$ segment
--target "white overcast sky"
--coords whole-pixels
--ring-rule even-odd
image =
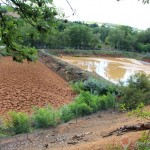
[[[145,29],[150,27],[150,4],[142,4],[142,2],[137,0],[120,0],[122,1],[118,2],[115,0],[68,0],[71,5],[76,12],[79,17],[71,15],[73,14],[73,13],[66,0],[53,0],[54,3],[57,8],[62,8],[65,13],[67,19],[73,21],[88,21],[93,22],[108,23],[112,23],[126,25],[141,29]]]

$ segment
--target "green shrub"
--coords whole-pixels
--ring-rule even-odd
[[[113,92],[115,89],[115,85],[111,84],[110,82],[103,79],[97,79],[90,77],[88,80],[84,81],[83,85],[83,89],[86,91],[88,91],[92,93],[90,94],[100,95],[107,94],[107,92]]]
[[[70,105],[64,105],[60,110],[61,116],[61,120],[66,123],[67,122],[74,118],[74,114],[72,112],[70,107],[68,106]]]
[[[139,104],[141,103],[139,102],[144,102],[144,94],[142,90],[141,91],[134,88],[125,88],[124,91],[124,96],[122,97],[122,101],[121,102],[125,104],[126,108],[133,109],[135,109],[138,105]]]
[[[107,109],[108,108],[113,108],[115,104],[115,96],[110,93],[107,93],[107,95],[104,95],[99,98],[99,104],[97,105],[101,105],[99,107],[103,110]]]
[[[96,112],[98,110],[97,101],[99,98],[99,96],[91,94],[87,91],[83,91],[76,97],[75,101],[77,101],[75,102],[79,104],[84,103],[90,107],[91,109],[92,107],[92,112]]]
[[[83,86],[83,82],[81,81],[77,81],[79,82],[71,83],[72,90],[73,89],[76,93],[80,93],[83,89],[84,87]]]
[[[83,103],[85,102],[81,103],[76,102],[72,104],[71,103],[70,108],[75,117],[83,116],[91,114],[93,112],[92,108],[85,103]]]
[[[107,106],[105,99],[104,99],[101,97],[98,101],[97,103],[99,110],[106,110]]]
[[[145,91],[144,92],[150,91],[150,76],[143,73],[138,73],[134,75],[129,78],[127,82],[128,82],[128,87],[131,88],[135,88],[141,90],[141,89]]]
[[[72,110],[72,112],[76,117],[76,115],[81,116],[89,115],[90,114],[98,111],[103,109],[104,110],[108,108],[112,108],[114,106],[115,98],[112,94],[108,93],[106,94],[108,95],[97,96],[99,95],[94,95],[90,93],[87,91],[82,91],[76,98],[74,103],[69,105],[71,112]]]
[[[60,115],[58,111],[54,111],[51,107],[47,107],[43,108],[36,108],[34,111],[32,118],[33,124],[34,124],[36,128],[45,128],[50,126],[54,126],[59,123],[60,119]]]
[[[149,150],[150,148],[150,131],[146,132],[143,132],[142,137],[138,140],[136,144],[137,148],[137,150]]]
[[[7,134],[7,130],[5,126],[4,125],[3,118],[0,117],[0,138],[2,138],[12,135],[8,133]]]
[[[133,115],[137,117],[145,118],[149,120],[150,116],[150,112],[149,111],[145,111],[144,109],[144,105],[145,104],[141,103],[135,108],[137,109],[135,109],[130,112],[129,111],[129,115]]]
[[[142,43],[138,43],[137,48],[140,50],[138,51],[145,52],[149,52],[150,48],[150,44],[148,43],[144,44]]]
[[[150,77],[145,74],[137,73],[139,74],[136,74],[130,77],[127,83],[127,86],[123,87],[122,87],[121,91],[122,97],[120,103],[124,103],[129,109],[133,109],[137,107],[141,102],[145,104],[150,104]]]
[[[100,48],[101,50],[102,46],[100,44],[97,46],[99,50]]]
[[[12,111],[7,114],[9,115],[8,119],[5,120],[5,124],[8,129],[12,130],[15,134],[26,133],[30,131],[31,123],[30,125],[30,120],[28,115],[22,112],[18,112]]]

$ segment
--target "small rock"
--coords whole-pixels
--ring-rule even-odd
[[[87,142],[88,142],[88,139],[85,139],[82,141]]]
[[[71,123],[70,121],[69,125],[73,125],[72,121]]]
[[[89,117],[87,118],[85,119],[87,120],[92,119]]]
[[[92,134],[94,132],[87,132],[85,133],[83,134],[85,135]]]
[[[44,147],[48,148],[48,144],[45,144]]]
[[[74,145],[78,143],[78,141],[69,141],[68,144],[70,144]]]
[[[56,141],[52,141],[49,143],[56,143]]]

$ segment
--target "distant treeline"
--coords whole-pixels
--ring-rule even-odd
[[[89,24],[81,22],[71,22],[64,20],[58,20],[56,25],[55,23],[55,29],[53,32],[49,33],[49,32],[41,34],[38,34],[37,31],[32,28],[28,25],[22,27],[20,32],[23,37],[24,40],[22,41],[24,45],[30,46],[34,46],[37,48],[63,49],[85,49],[83,50],[95,49],[100,50],[103,46],[104,45],[108,45],[118,50],[132,51],[141,52],[150,52],[150,28],[146,30],[145,31],[136,29],[128,26],[103,24],[100,27],[98,24],[92,23],[94,24]]]

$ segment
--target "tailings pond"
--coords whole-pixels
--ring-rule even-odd
[[[129,77],[134,74],[139,72],[143,72],[147,74],[150,74],[150,63],[145,62],[133,59],[123,58],[117,58],[101,57],[97,58],[91,57],[79,57],[63,56],[62,60],[63,60],[69,63],[77,66],[83,69],[91,72],[95,72],[106,79],[111,81],[115,83],[119,83],[117,82],[120,81],[126,82]]]

